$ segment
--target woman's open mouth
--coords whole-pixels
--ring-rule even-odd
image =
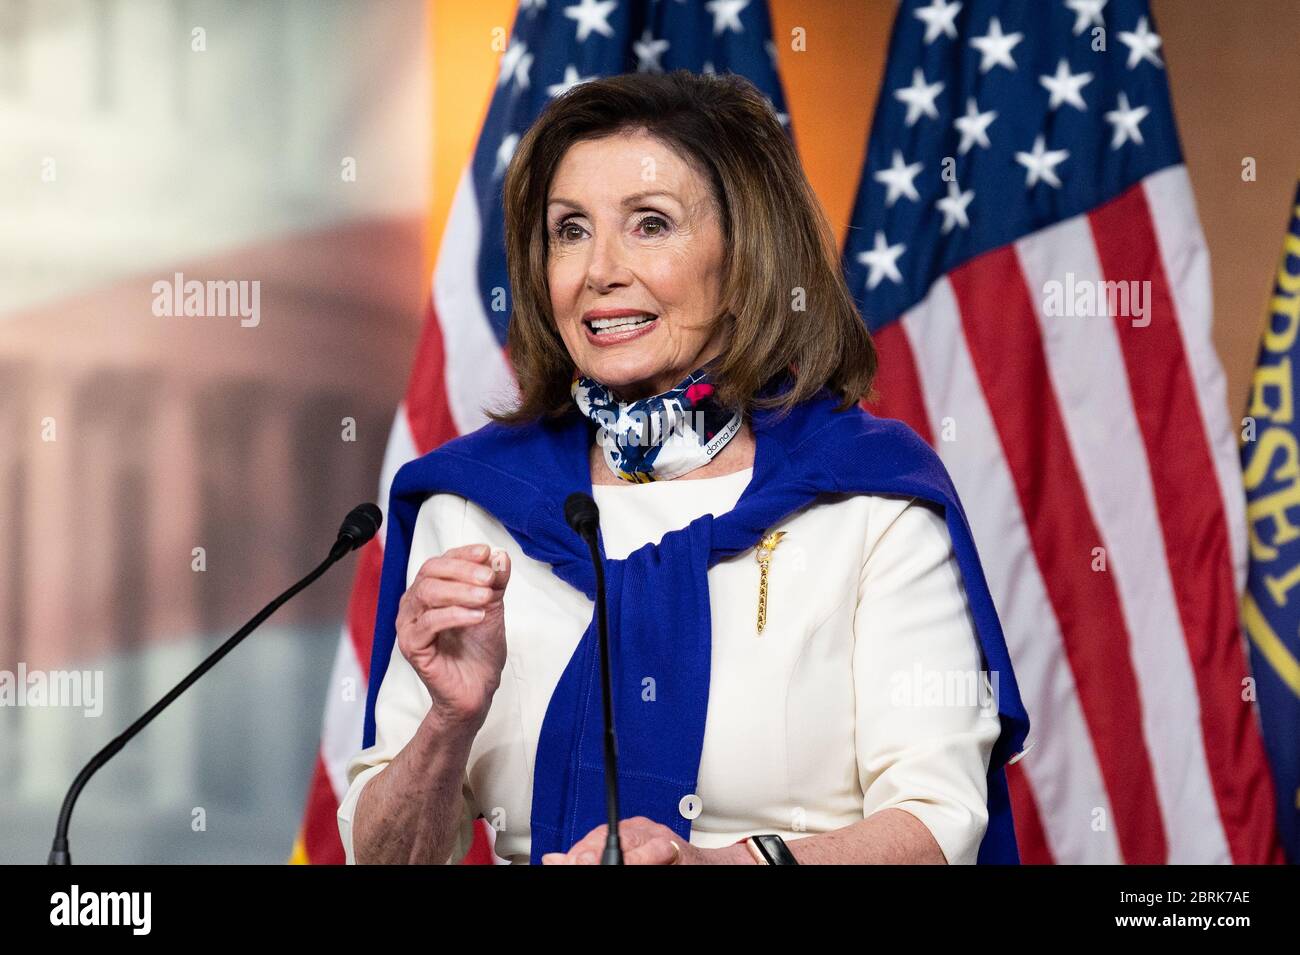
[[[658,316],[648,313],[639,313],[632,315],[617,316],[591,319],[584,322],[588,340],[597,345],[609,345],[623,343],[645,334],[656,326]]]

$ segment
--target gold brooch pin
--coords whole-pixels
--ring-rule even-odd
[[[756,551],[756,559],[760,566],[759,597],[757,619],[757,632],[760,636],[765,628],[766,620],[769,565],[773,552],[787,532],[777,531],[768,535],[761,540]]]

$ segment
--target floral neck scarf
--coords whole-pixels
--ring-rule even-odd
[[[604,384],[576,373],[571,392],[580,411],[598,425],[597,440],[603,448],[606,463],[618,478],[634,484],[673,479],[708,463],[740,429],[743,416],[719,405],[707,363],[667,392],[630,402],[619,401]]]

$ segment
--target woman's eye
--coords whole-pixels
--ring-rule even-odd
[[[575,241],[581,237],[582,228],[575,223],[566,221],[559,223],[557,227],[553,230],[554,235],[562,241]]]
[[[639,225],[644,230],[648,228],[653,230],[647,233],[649,236],[659,236],[663,235],[669,225],[664,219],[658,216],[651,215],[646,217],[640,221]]]

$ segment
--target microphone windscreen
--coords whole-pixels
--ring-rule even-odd
[[[564,506],[565,519],[571,528],[581,535],[585,535],[588,528],[594,532],[599,525],[599,515],[597,506],[591,496],[581,492],[575,492],[566,499]]]
[[[352,543],[352,549],[362,546],[377,533],[383,521],[382,512],[374,503],[366,502],[355,507],[344,520],[338,534],[339,539],[349,539]]]

